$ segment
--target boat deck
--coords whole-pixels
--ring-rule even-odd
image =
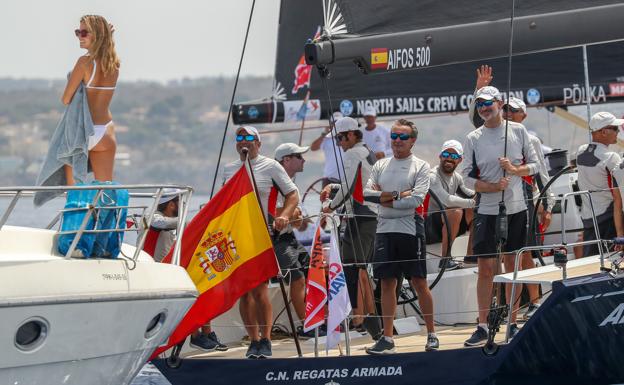
[[[562,273],[562,269],[553,265],[548,265],[518,272],[517,283],[536,284],[551,284],[555,281],[559,281],[563,279]],[[570,279],[595,274],[600,272],[600,256],[592,256],[584,258],[571,260],[567,264],[567,279]],[[513,279],[513,272],[496,276],[494,282],[512,283]],[[605,258],[605,266],[610,265]]]
[[[462,347],[465,340],[469,338],[475,329],[474,325],[463,325],[458,327],[445,326],[436,327],[436,333],[440,341],[440,350],[456,349]],[[249,343],[242,342],[237,346],[230,344],[228,351],[207,353],[200,350],[189,351],[182,354],[183,358],[239,359],[244,357]],[[395,345],[397,353],[424,351],[427,335],[424,329],[417,333],[394,336]],[[272,341],[273,358],[297,358],[297,353],[295,344],[292,338]],[[373,345],[373,341],[367,334],[363,335],[357,332],[350,331],[351,341],[351,355],[366,355],[365,348]],[[314,338],[304,341],[300,340],[303,357],[314,357]],[[331,349],[326,356],[324,344],[324,337],[319,337],[319,357],[334,356],[341,356],[340,349]],[[506,325],[501,325],[501,330],[496,337],[496,342],[504,342]],[[343,340],[341,344],[342,354],[346,354],[346,346]]]

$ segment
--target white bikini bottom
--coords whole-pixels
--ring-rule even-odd
[[[105,134],[108,126],[114,123],[111,121],[104,125],[95,125],[93,126],[94,130],[94,135],[88,137],[88,150],[90,150],[97,145],[102,138]]]

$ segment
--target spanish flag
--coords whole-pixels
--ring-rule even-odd
[[[378,69],[387,69],[388,59],[388,48],[371,48],[371,69],[375,70]]]
[[[181,243],[181,266],[185,267],[189,275],[197,287],[199,297],[169,338],[166,344],[160,347],[153,353],[151,359],[178,343],[207,322],[230,309],[241,296],[261,283],[278,274],[278,265],[265,220],[248,172],[244,165],[202,209],[186,227]],[[171,250],[163,262],[170,263],[172,254]]]

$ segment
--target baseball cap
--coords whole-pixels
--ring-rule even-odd
[[[255,127],[251,126],[241,126],[237,128],[236,132],[238,135],[239,130],[243,129],[249,134],[256,136],[257,140],[261,142],[260,137],[258,130]]]
[[[337,133],[347,132],[349,131],[360,130],[360,129],[356,120],[350,117],[344,117],[339,119],[338,119],[335,124],[336,129]]]
[[[376,117],[377,116],[377,112],[374,106],[369,105],[364,109],[363,116],[372,116]]]
[[[624,119],[618,119],[612,114],[608,112],[598,112],[592,116],[589,123],[590,131],[593,132],[597,131],[607,126],[620,126],[624,124]]]
[[[166,203],[174,199],[178,198],[180,193],[181,193],[181,190],[174,188],[163,188],[161,197],[158,202],[159,205]]]
[[[502,100],[501,95],[498,89],[492,86],[487,86],[480,88],[475,94],[475,100],[477,99],[490,100],[494,99],[497,100]]]
[[[283,157],[294,154],[301,154],[306,153],[309,149],[308,145],[303,147],[299,146],[294,143],[283,143],[276,148],[274,154],[274,158],[278,161],[282,161]]]
[[[463,147],[462,145],[459,141],[455,140],[449,140],[443,143],[443,144],[440,152],[444,152],[446,150],[450,149],[454,149],[458,155],[463,155]]]
[[[525,114],[526,112],[526,105],[521,99],[511,96],[509,99],[508,104],[513,108],[521,109]]]

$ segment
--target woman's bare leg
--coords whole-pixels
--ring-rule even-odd
[[[105,135],[102,138],[89,152],[89,161],[94,174],[94,179],[98,181],[113,181],[114,160],[116,151],[116,141],[114,131],[114,127],[111,123],[107,128]]]

